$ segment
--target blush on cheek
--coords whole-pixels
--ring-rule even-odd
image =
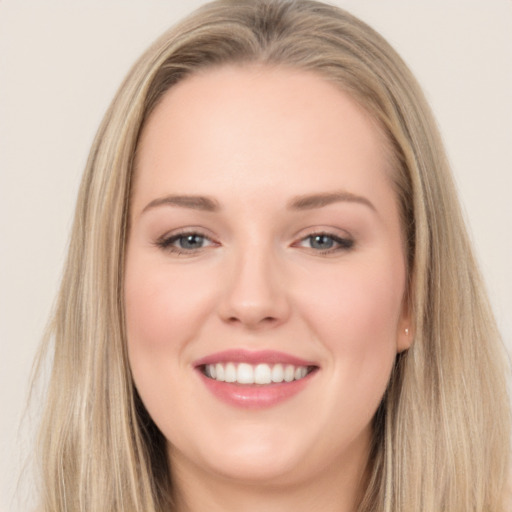
[[[397,325],[400,314],[401,298],[397,296],[396,283],[392,283],[392,276],[381,278],[370,273],[363,280],[360,272],[345,275],[329,286],[321,288],[322,294],[316,293],[314,303],[310,301],[304,310],[308,310],[319,334],[319,338],[336,357],[334,370],[339,376],[345,399],[343,408],[361,412],[353,416],[361,419],[361,429],[365,421],[371,420],[385,392],[397,352]]]
[[[368,279],[361,279],[361,275],[354,274],[337,279],[331,279],[327,286],[319,287],[312,296],[316,299],[308,306],[317,319],[320,314],[324,319],[324,325],[342,333],[352,332],[356,336],[361,335],[364,339],[363,333],[380,333],[380,338],[385,332],[390,333],[394,330],[401,311],[401,297],[396,296],[394,290],[398,287],[387,279],[373,279],[371,275]]]
[[[145,273],[126,272],[129,277],[125,284],[125,299],[127,331],[132,342],[141,343],[156,349],[161,345],[166,345],[170,339],[170,334],[174,327],[175,319],[180,317],[180,303],[183,308],[183,300],[178,300],[172,284],[168,282],[169,278],[153,271]]]
[[[167,337],[162,337],[162,332],[163,328],[160,311],[161,307],[159,302],[152,300],[155,294],[148,294],[143,286],[134,286],[131,288],[127,289],[126,300],[126,324],[128,336],[128,342],[130,346],[139,345],[156,348]]]

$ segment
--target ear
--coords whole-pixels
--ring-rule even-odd
[[[406,328],[400,329],[397,335],[397,353],[400,353],[410,348],[412,344],[414,336],[414,330],[410,327]]]
[[[411,310],[408,299],[405,297],[402,306],[402,310],[399,321],[397,325],[397,353],[402,352],[410,348],[414,339],[414,333],[415,331],[410,310]]]

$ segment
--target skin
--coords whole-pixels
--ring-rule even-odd
[[[219,68],[191,76],[168,91],[144,127],[137,155],[126,262],[125,295],[129,358],[135,384],[149,413],[167,439],[178,510],[211,511],[353,510],[363,486],[371,433],[371,421],[385,391],[396,354],[409,347],[409,318],[404,302],[406,271],[402,234],[386,144],[376,124],[348,95],[315,74],[284,69],[247,66]],[[244,409],[221,402],[208,391],[193,364],[199,358],[231,348],[280,351],[315,362],[319,369],[300,393],[270,408]],[[211,197],[218,206],[217,212],[161,201],[175,194]],[[289,207],[299,196],[342,193],[338,200],[301,209]],[[184,230],[206,236],[197,249],[177,249],[184,240],[175,238],[166,248],[158,244]],[[313,243],[312,234],[323,233],[353,242],[351,248],[334,243],[327,253]]]

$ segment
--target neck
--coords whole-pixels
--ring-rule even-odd
[[[205,510],[212,512],[262,512],[281,512],[286,509],[296,512],[310,512],[314,511],[331,512],[355,512],[365,486],[367,453],[356,464],[354,460],[340,462],[307,479],[284,483],[275,480],[269,481],[246,482],[214,474],[197,466],[173,452],[172,459],[172,475],[176,512],[201,512]]]

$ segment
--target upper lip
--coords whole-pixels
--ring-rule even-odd
[[[198,367],[211,364],[230,362],[239,363],[258,364],[262,363],[271,364],[288,364],[296,366],[318,366],[313,362],[282,352],[271,350],[252,351],[243,349],[232,349],[210,354],[193,362],[193,366]]]

